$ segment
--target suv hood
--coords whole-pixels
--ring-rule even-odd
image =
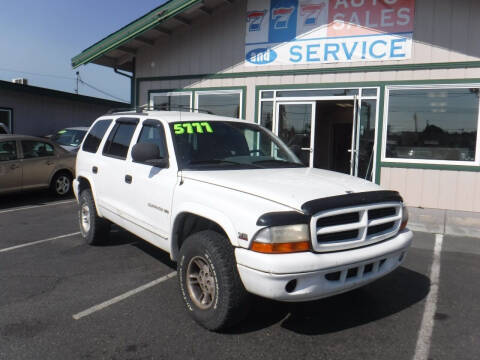
[[[371,182],[340,173],[313,168],[280,168],[276,169],[221,170],[211,171],[182,171],[183,178],[204,182],[257,196],[299,210],[304,203],[311,200],[354,192],[361,192],[381,190],[379,186]]]

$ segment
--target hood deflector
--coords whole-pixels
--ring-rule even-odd
[[[350,206],[361,205],[383,202],[388,202],[392,201],[397,202],[403,202],[402,198],[397,191],[381,190],[383,191],[374,191],[353,193],[312,200],[303,204],[301,208],[306,215],[312,215],[321,211],[337,208],[341,208]]]

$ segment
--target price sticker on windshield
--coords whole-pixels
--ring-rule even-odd
[[[176,135],[181,135],[187,133],[187,134],[200,133],[212,133],[214,132],[211,126],[208,122],[184,122],[182,123],[178,123],[174,124],[174,131]]]

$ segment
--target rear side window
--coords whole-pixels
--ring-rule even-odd
[[[162,124],[158,121],[147,120],[145,121],[139,136],[137,143],[150,143],[154,144],[158,146],[160,153],[161,158],[167,158],[167,150],[166,146],[164,129]]]
[[[100,120],[93,126],[86,138],[82,146],[82,150],[87,152],[96,153],[101,142],[103,137],[105,134],[112,121],[113,120]]]
[[[15,160],[17,159],[16,142],[14,141],[6,141],[4,142],[0,142],[0,162],[3,161],[8,161]]]
[[[54,150],[53,146],[48,143],[37,141],[21,141],[24,160],[25,159],[43,157],[54,156]]]
[[[117,123],[112,130],[109,135],[105,144],[103,151],[103,155],[110,156],[122,159],[126,159],[127,154],[128,150],[132,137],[137,125],[136,123],[132,123],[118,122]]]

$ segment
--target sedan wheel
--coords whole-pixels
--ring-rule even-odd
[[[72,179],[70,175],[62,172],[55,175],[53,179],[52,178],[51,189],[55,195],[62,196],[66,195],[71,191],[72,183]]]
[[[69,192],[70,191],[70,187],[71,185],[70,180],[67,176],[63,175],[58,178],[56,182],[56,190],[59,195],[63,195]]]

